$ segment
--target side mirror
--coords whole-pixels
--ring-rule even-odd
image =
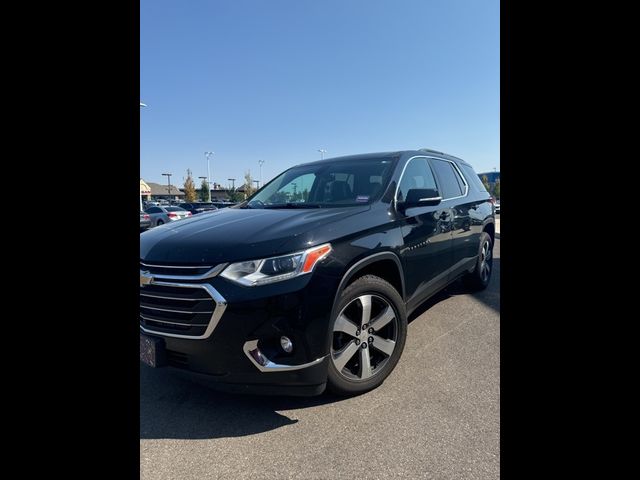
[[[403,212],[410,208],[425,206],[434,206],[440,204],[442,200],[442,198],[437,190],[433,189],[412,189],[408,191],[405,201],[398,202],[398,209]]]

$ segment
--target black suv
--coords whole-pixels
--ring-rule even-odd
[[[338,394],[357,394],[379,386],[399,362],[407,334],[407,316],[425,300],[461,276],[472,289],[485,289],[491,277],[494,236],[494,210],[488,193],[469,163],[448,154],[426,150],[348,156],[304,164],[288,169],[247,200],[231,208],[161,226],[140,235],[140,329],[141,360],[150,365],[178,367],[229,391],[310,395],[321,393],[327,387]]]

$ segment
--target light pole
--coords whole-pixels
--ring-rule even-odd
[[[162,173],[163,176],[167,176],[168,180],[168,190],[169,204],[171,204],[170,196],[171,194],[171,188],[170,177],[173,175],[170,173]]]
[[[324,149],[319,149],[317,150],[321,155],[321,161],[324,157],[324,154],[328,152]]]
[[[209,151],[205,151],[204,153],[207,159],[208,182],[209,186],[209,190],[208,201],[211,202],[211,184],[210,163],[210,156],[214,155],[215,152]]]
[[[140,207],[141,211],[143,209],[142,194],[140,196]],[[147,105],[141,102],[140,103],[140,107],[146,107]]]
[[[254,183],[256,183],[256,190],[259,190],[260,186],[260,180],[253,180]]]
[[[235,180],[237,179],[233,178],[227,178],[229,179],[227,180],[232,182],[232,190],[235,191]]]
[[[260,183],[262,183],[262,167],[265,162],[264,160],[259,160],[260,172]]]

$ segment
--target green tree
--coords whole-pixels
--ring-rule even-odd
[[[234,190],[229,190],[228,194],[229,200],[229,201],[234,202],[239,202],[243,200],[242,195],[241,193]]]
[[[246,172],[244,176],[245,180],[245,186],[244,184],[245,192],[245,198],[247,198],[253,194],[255,190],[253,186],[253,181],[250,170]]]
[[[481,179],[483,184],[488,192],[491,192],[490,183],[489,185],[488,177],[485,175],[483,175]]]
[[[196,201],[197,196],[194,182],[191,174],[191,170],[188,169],[187,172],[188,174],[184,184],[185,200],[187,202],[192,202]]]
[[[209,185],[206,179],[203,179],[201,185],[200,192],[199,190],[200,197],[200,201],[204,202],[209,200]]]
[[[494,197],[498,198],[499,200],[500,196],[500,181],[501,180],[497,179],[494,187],[494,191],[493,193]]]

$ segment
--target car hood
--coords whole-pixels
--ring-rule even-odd
[[[292,252],[307,247],[305,233],[368,210],[369,206],[340,208],[300,209],[249,209],[227,208],[199,214],[193,217],[157,227],[140,235],[140,259],[144,261],[164,263],[218,263],[260,258]]]

